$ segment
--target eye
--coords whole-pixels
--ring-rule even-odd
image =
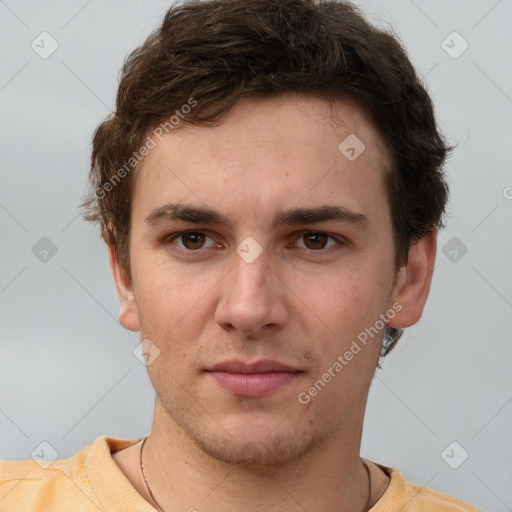
[[[297,242],[303,241],[303,248],[313,251],[321,251],[328,252],[324,249],[329,249],[337,244],[343,245],[344,244],[343,240],[323,232],[304,232],[297,240]]]
[[[194,251],[205,248],[214,247],[215,243],[211,237],[202,232],[184,232],[179,234],[171,236],[168,240],[168,243],[172,243],[181,249],[189,251]],[[207,239],[212,240],[207,246],[206,243]]]

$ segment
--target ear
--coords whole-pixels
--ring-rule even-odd
[[[120,323],[127,329],[136,332],[140,330],[139,318],[131,282],[128,279],[125,272],[120,264],[114,247],[112,244],[108,244],[108,248],[110,265],[114,280],[117,292],[121,305],[119,316]]]
[[[437,230],[433,230],[413,244],[409,250],[408,263],[400,269],[397,276],[396,283],[393,293],[392,304],[399,303],[403,308],[396,314],[394,318],[387,321],[389,326],[395,328],[405,328],[415,324],[420,319],[429,293],[434,267],[437,245]]]

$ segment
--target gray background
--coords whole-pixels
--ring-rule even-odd
[[[128,438],[144,436],[150,429],[154,396],[146,370],[132,352],[139,342],[139,333],[129,333],[118,322],[119,304],[108,265],[107,253],[96,231],[79,217],[77,207],[85,190],[92,132],[113,106],[118,73],[124,57],[157,25],[170,3],[165,1],[44,1],[0,0],[0,174],[0,223],[2,237],[0,275],[0,459],[28,459],[43,440],[51,444],[61,457],[68,457],[101,435]],[[437,264],[430,295],[422,320],[408,330],[373,381],[365,422],[361,455],[401,470],[407,480],[452,494],[488,511],[512,511],[512,381],[510,367],[512,356],[512,174],[509,160],[512,118],[512,0],[466,1],[380,1],[359,2],[373,21],[393,27],[404,42],[414,64],[426,80],[434,100],[442,130],[459,145],[447,167],[451,191],[447,229],[440,233]],[[44,60],[30,46],[46,30],[60,46]],[[45,236],[58,250],[41,262],[32,249]],[[447,464],[458,465],[466,450],[470,456],[455,470]],[[457,31],[470,47],[459,56],[465,42],[451,33]]]

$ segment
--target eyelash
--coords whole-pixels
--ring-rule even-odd
[[[304,230],[298,233],[296,238],[294,239],[294,243],[301,239],[307,235],[324,235],[338,243],[323,249],[316,249],[298,248],[310,254],[330,254],[330,253],[340,249],[340,246],[345,246],[349,242],[342,237],[321,231]],[[184,254],[189,254],[199,253],[206,248],[201,248],[194,250],[180,247],[174,244],[173,241],[180,238],[181,236],[189,234],[200,234],[213,239],[214,238],[204,231],[198,231],[191,230],[174,233],[166,238],[164,242],[165,246],[173,245],[175,250]]]

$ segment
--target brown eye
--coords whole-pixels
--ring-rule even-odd
[[[319,233],[310,233],[303,235],[303,239],[307,248],[313,250],[317,250],[325,248],[326,245],[329,238],[329,236],[325,234]]]
[[[173,244],[174,243],[179,247],[187,250],[192,251],[204,248],[207,240],[210,237],[205,234],[201,232],[185,232],[187,233],[182,233],[171,240]]]
[[[202,233],[188,233],[181,236],[185,247],[192,250],[195,249],[199,249],[203,246],[205,237]]]
[[[344,241],[333,236],[323,232],[306,232],[301,235],[296,242],[299,247],[312,251],[328,252],[331,247],[338,245],[344,245]]]

